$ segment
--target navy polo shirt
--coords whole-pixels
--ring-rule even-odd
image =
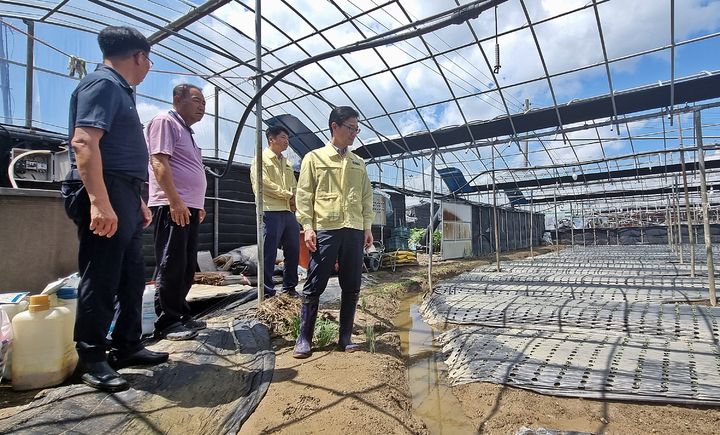
[[[105,132],[99,143],[104,173],[111,172],[140,179],[146,181],[148,177],[148,152],[141,123],[137,111],[132,88],[122,76],[109,66],[101,64],[96,70],[83,78],[71,96],[69,114],[69,133],[72,140],[75,127],[92,127],[101,129]],[[71,161],[75,166],[75,154],[71,147]]]

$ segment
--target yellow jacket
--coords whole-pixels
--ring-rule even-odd
[[[294,173],[287,159],[283,158],[281,163],[277,155],[267,147],[262,153],[263,206],[263,211],[291,211],[290,204],[290,198],[295,194],[297,183]],[[253,159],[250,174],[253,192],[257,195],[255,159]]]
[[[324,147],[308,153],[303,159],[297,189],[296,201],[298,222],[302,225],[303,229],[326,230],[349,228],[364,230],[370,229],[375,216],[373,209],[373,195],[365,164],[361,158],[349,151],[342,157],[332,144],[328,143]]]

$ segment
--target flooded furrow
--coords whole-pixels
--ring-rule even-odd
[[[400,310],[394,322],[401,341],[401,349],[404,357],[407,362],[409,385],[415,415],[423,420],[431,434],[471,434],[476,432],[470,420],[463,412],[459,402],[452,392],[447,382],[446,369],[438,346],[434,345],[434,339],[437,332],[423,320],[419,310],[422,299],[422,294],[408,294],[400,303]]]

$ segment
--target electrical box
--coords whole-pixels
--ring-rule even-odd
[[[48,182],[59,181],[63,179],[70,168],[68,152],[60,153],[34,153],[23,156],[14,163],[13,172],[15,180],[29,181],[34,182]],[[19,156],[32,151],[27,149],[13,148],[11,151],[11,162]]]

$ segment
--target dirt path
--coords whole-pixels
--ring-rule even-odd
[[[361,351],[349,354],[334,351],[334,342],[320,350],[315,347],[311,358],[299,361],[291,356],[294,343],[288,335],[274,339],[277,357],[273,380],[266,396],[253,414],[243,425],[239,434],[277,433],[297,434],[380,433],[384,434],[427,433],[421,420],[413,418],[408,388],[405,363],[400,352],[400,341],[390,321],[397,310],[399,296],[406,291],[419,291],[420,285],[409,280],[397,279],[401,275],[412,276],[421,272],[420,268],[406,269],[395,275],[380,271],[373,276],[380,282],[391,282],[363,290],[359,308],[356,317],[353,341],[362,345]],[[367,324],[375,326],[375,352],[370,352],[369,345],[363,331]],[[338,317],[337,307],[323,306],[320,315]]]
[[[399,355],[392,355],[396,344],[392,342],[392,336],[382,337],[383,345],[373,354],[364,351],[346,355],[328,350],[315,352],[312,357],[302,362],[292,358],[290,346],[278,350],[275,376],[266,397],[241,429],[240,434],[277,433],[299,434],[378,433],[388,434],[413,433],[424,433],[422,422],[413,418],[408,400],[405,366]]]

